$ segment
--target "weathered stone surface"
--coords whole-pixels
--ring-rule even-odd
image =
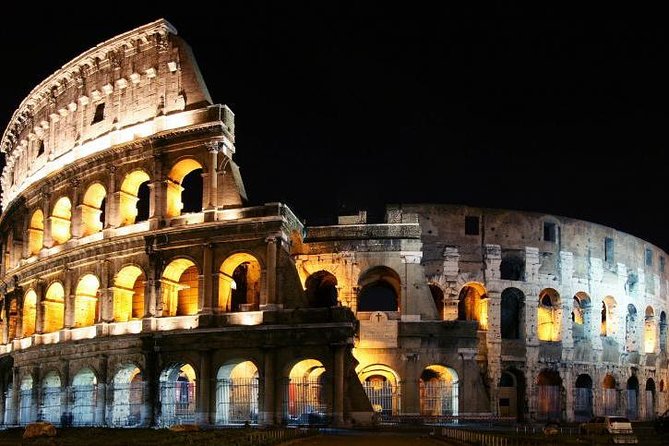
[[[56,427],[52,424],[47,422],[35,422],[26,425],[23,435],[23,439],[32,439],[40,437],[53,437],[57,436],[57,431]]]

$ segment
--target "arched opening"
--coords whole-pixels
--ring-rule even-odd
[[[121,226],[130,225],[148,219],[149,207],[150,191],[148,186],[150,178],[148,174],[142,170],[136,170],[126,175],[121,185],[119,196],[119,213]]]
[[[443,291],[439,285],[433,284],[429,284],[430,292],[436,308],[439,320],[445,320],[445,308],[444,295]]]
[[[593,415],[593,382],[591,377],[587,374],[582,374],[577,377],[574,392],[574,415],[575,421],[588,421]]]
[[[539,303],[537,311],[537,329],[538,339],[542,341],[561,341],[561,325],[562,313],[560,297],[556,290],[550,288],[542,290],[539,296]]]
[[[248,360],[233,362],[220,367],[217,374],[216,397],[216,408],[215,423],[219,425],[252,424],[257,424],[259,409],[258,403],[259,379],[258,369],[253,362]]]
[[[524,279],[525,267],[525,259],[520,255],[516,253],[505,253],[502,258],[500,265],[500,279],[505,280],[520,281]]]
[[[629,304],[627,308],[627,313],[625,321],[626,326],[625,331],[625,350],[628,352],[637,352],[638,350],[637,318],[637,312],[636,308],[633,304]]]
[[[422,416],[457,416],[459,408],[459,381],[457,373],[454,369],[440,365],[428,365],[421,373],[419,381],[420,407],[420,412]]]
[[[200,212],[202,209],[202,167],[195,159],[183,159],[174,165],[168,176],[167,187],[167,198],[166,217],[175,217],[187,212]]]
[[[134,319],[138,319],[144,317],[144,302],[145,276],[142,270],[138,267],[134,265],[129,265],[122,268],[117,274],[114,279],[113,300],[113,306],[114,320],[117,322],[125,322]]]
[[[52,370],[43,377],[41,383],[41,402],[40,407],[41,419],[52,424],[61,424],[61,379],[58,373]]]
[[[521,290],[514,288],[506,288],[501,294],[501,333],[502,339],[520,339],[524,334],[524,324],[522,315],[523,311],[525,297]]]
[[[396,415],[400,413],[400,408],[401,396],[399,382],[400,382],[399,375],[391,368],[387,366],[379,364],[375,364],[366,367],[359,372],[358,376],[361,381],[374,412],[382,416]]]
[[[180,316],[197,314],[198,310],[198,296],[199,274],[197,267],[192,261],[184,258],[171,261],[164,270],[161,281],[163,312],[163,316]]]
[[[662,352],[667,352],[667,318],[666,314],[663,310],[660,314],[659,332],[660,350]]]
[[[654,419],[656,414],[655,382],[652,378],[648,378],[646,382],[645,389],[645,408],[646,414],[645,418],[648,420]]]
[[[603,299],[601,311],[601,315],[600,336],[612,336],[615,332],[615,312],[617,304],[615,299],[611,296],[607,296]]]
[[[8,324],[8,341],[10,341],[17,338],[18,333],[17,332],[19,314],[18,313],[18,304],[16,298],[11,298],[8,309],[9,313],[6,318],[7,319],[6,323]]]
[[[64,290],[62,284],[59,282],[53,282],[47,289],[43,303],[44,317],[44,332],[48,333],[57,331],[63,328],[64,320]]]
[[[399,301],[401,280],[398,274],[390,268],[383,266],[376,266],[363,273],[358,280],[359,292],[357,299],[357,311],[388,311],[392,312],[399,311]]]
[[[19,412],[18,423],[23,426],[36,420],[36,414],[33,408],[33,377],[29,375],[24,377],[21,381],[19,397]]]
[[[37,297],[36,293],[32,288],[25,293],[23,301],[22,317],[22,321],[23,337],[31,336],[35,331],[36,317],[36,313]]]
[[[591,302],[589,296],[583,292],[577,292],[573,298],[572,323],[572,335],[575,342],[577,342],[590,339],[591,315]]]
[[[235,253],[226,259],[222,264],[220,268],[219,281],[219,308],[227,312],[250,311],[259,309],[261,287],[261,265],[256,257],[247,253]]]
[[[648,354],[656,352],[655,351],[657,340],[657,331],[654,311],[652,307],[648,306],[645,311],[644,328],[644,352]]]
[[[167,368],[160,374],[160,390],[161,412],[159,423],[162,426],[169,426],[177,424],[191,424],[195,422],[196,397],[196,376],[194,368],[190,364],[184,363],[178,363]]]
[[[50,218],[51,228],[51,236],[55,245],[63,244],[71,238],[71,228],[72,206],[68,197],[61,197],[55,204]]]
[[[122,365],[114,376],[112,383],[112,389],[111,424],[115,427],[135,427],[144,425],[144,421],[146,418],[146,408],[144,404],[145,396],[145,386],[140,369],[132,363]]]
[[[487,292],[481,283],[471,282],[464,285],[459,293],[458,304],[458,320],[471,321],[479,321],[479,328],[485,330],[488,326],[488,307]]]
[[[611,374],[607,374],[604,379],[602,384],[603,396],[602,407],[603,415],[616,415],[617,413],[618,400],[616,388],[616,382],[615,378]]]
[[[304,359],[295,364],[290,370],[285,391],[286,400],[284,419],[288,424],[318,424],[325,422],[330,413],[326,400],[325,394],[327,387],[324,382],[325,374],[325,368],[321,362],[315,359]]]
[[[82,368],[75,376],[72,382],[73,405],[72,408],[72,426],[91,426],[95,424],[96,420],[97,404],[98,400],[97,391],[97,386],[98,382],[95,374],[90,368]]]
[[[29,251],[30,255],[38,255],[43,246],[44,236],[44,216],[42,210],[38,209],[32,215],[28,230],[28,237]]]
[[[630,420],[634,420],[638,419],[639,415],[638,401],[639,393],[639,385],[638,380],[635,376],[631,376],[628,380],[626,389],[627,395],[627,402],[626,415]]]
[[[86,191],[82,203],[80,207],[81,211],[81,235],[82,237],[99,232],[103,229],[104,223],[104,202],[106,195],[106,189],[99,183],[93,183]]]
[[[336,306],[338,301],[337,280],[335,276],[329,272],[324,270],[321,270],[310,275],[306,280],[306,295],[310,308],[324,308]]]
[[[545,370],[540,372],[537,378],[537,420],[548,421],[561,420],[562,408],[561,392],[562,380],[558,372],[551,370]]]
[[[500,417],[515,417],[518,422],[524,419],[523,407],[525,392],[525,383],[523,373],[515,369],[510,369],[502,372],[498,387],[498,412]]]
[[[94,325],[98,319],[98,291],[100,283],[97,277],[92,274],[85,274],[78,282],[75,293],[74,324],[75,327],[84,327]]]

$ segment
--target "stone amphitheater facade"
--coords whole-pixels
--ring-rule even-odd
[[[446,205],[419,204],[388,206],[384,222],[368,222],[365,213],[339,217],[337,225],[307,227],[281,202],[250,207],[235,157],[234,114],[228,107],[212,102],[191,50],[172,25],[160,19],[103,42],[64,65],[33,90],[17,108],[0,141],[6,164],[2,173],[1,260],[0,425],[9,426],[43,420],[62,425],[138,426],[322,423],[345,425],[418,417],[427,422],[447,423],[457,419],[500,417],[522,420],[582,420],[596,414],[625,414],[635,419],[650,419],[667,408],[667,294],[666,253],[639,238],[594,223],[537,213]]]

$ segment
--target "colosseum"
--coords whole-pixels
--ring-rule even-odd
[[[343,426],[406,418],[438,423],[497,417],[527,421],[579,421],[595,415],[620,414],[639,420],[650,419],[667,408],[667,253],[641,239],[594,223],[538,213],[437,204],[388,205],[383,222],[367,222],[366,213],[339,216],[337,225],[308,227],[282,202],[251,206],[236,162],[234,112],[212,101],[190,48],[169,22],[158,20],[107,40],[71,60],[33,89],[16,109],[0,140],[4,157],[0,227],[0,336],[0,425],[7,427],[43,420],[59,425],[141,427],[193,423],[205,425],[328,423]]]

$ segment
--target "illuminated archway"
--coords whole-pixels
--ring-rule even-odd
[[[33,405],[33,380],[32,376],[28,375],[21,380],[19,398],[19,414],[18,421],[20,425],[25,425],[35,420],[36,414]]]
[[[145,276],[142,270],[138,267],[134,265],[129,265],[122,268],[116,275],[114,281],[113,298],[114,320],[117,322],[125,322],[131,319],[136,319],[144,317],[144,298]]]
[[[571,318],[572,322],[572,334],[575,342],[590,339],[591,315],[591,301],[589,296],[584,292],[577,292],[573,298],[573,306]]]
[[[434,303],[437,310],[438,318],[440,320],[445,320],[445,310],[444,293],[442,289],[439,285],[435,284],[429,284],[429,289]]]
[[[305,283],[306,289],[306,296],[310,307],[315,308],[336,306],[338,301],[337,280],[333,274],[325,270],[321,270],[312,274],[307,278]]]
[[[44,315],[44,332],[46,333],[58,331],[63,328],[64,322],[64,290],[62,284],[59,282],[54,282],[47,289],[43,303]]]
[[[56,371],[52,370],[43,377],[41,383],[41,402],[40,409],[44,421],[49,422],[53,424],[57,424],[61,422],[61,379],[59,375]]]
[[[83,199],[81,207],[81,237],[86,236],[101,231],[104,223],[102,220],[104,211],[103,207],[106,194],[106,189],[99,183],[94,183],[87,189]]]
[[[399,311],[399,301],[401,282],[399,275],[393,270],[385,266],[377,266],[371,268],[362,274],[357,282],[360,290],[357,300],[357,311]]]
[[[601,311],[601,315],[600,336],[611,336],[616,333],[615,318],[617,302],[613,296],[607,296],[603,299]]]
[[[149,175],[142,170],[136,170],[126,175],[121,185],[119,196],[119,217],[121,226],[130,225],[142,220],[146,220],[149,205],[148,200],[150,198],[140,191],[147,185],[150,180]]]
[[[32,215],[28,230],[28,242],[30,255],[38,255],[43,246],[44,236],[44,215],[41,209],[37,209]]]
[[[143,425],[146,414],[146,408],[144,404],[145,396],[145,386],[140,369],[135,365],[130,363],[121,365],[114,376],[112,384],[112,390],[111,425],[117,427],[135,427]]]
[[[540,294],[539,299],[539,303],[537,311],[537,331],[538,339],[542,341],[560,341],[561,337],[561,327],[562,313],[560,297],[556,290],[550,288],[546,288]]]
[[[217,373],[216,396],[216,408],[215,423],[220,425],[241,424],[257,424],[259,409],[258,405],[259,385],[259,374],[256,365],[251,361],[237,360],[220,367]]]
[[[644,349],[645,353],[654,353],[655,351],[657,340],[657,330],[654,311],[652,307],[648,306],[645,311],[644,330]]]
[[[172,168],[168,176],[167,187],[167,196],[166,217],[175,217],[181,215],[184,204],[182,200],[182,192],[185,192],[182,184],[186,176],[195,171],[203,168],[198,161],[188,158],[177,162]],[[200,198],[200,210],[201,208],[201,196]]]
[[[477,282],[469,282],[463,286],[459,294],[458,301],[458,320],[469,321],[478,321],[480,329],[486,330],[488,327],[488,305],[487,292],[484,286]]]
[[[160,376],[160,393],[161,413],[159,423],[162,426],[170,426],[176,424],[187,424],[194,423],[195,419],[196,397],[196,374],[194,369],[190,364],[184,363],[177,363],[163,370]]]
[[[94,372],[89,368],[83,368],[75,375],[72,384],[73,401],[72,412],[72,422],[73,426],[90,426],[95,425],[97,404],[98,403],[97,388],[98,381]]]
[[[613,415],[617,414],[618,401],[616,387],[616,380],[611,374],[607,374],[604,379],[602,383],[603,397],[603,402],[602,407],[603,415]]]
[[[420,402],[420,413],[424,416],[457,416],[459,409],[459,379],[456,371],[449,367],[435,364],[426,367],[421,373],[419,382]]]
[[[396,415],[401,412],[400,407],[401,397],[399,376],[396,371],[388,366],[381,364],[373,364],[362,369],[358,374],[358,376],[372,405],[374,412],[383,415]]]
[[[593,415],[593,382],[591,377],[587,374],[581,374],[576,379],[574,395],[574,416],[576,421],[588,421]]]
[[[537,420],[560,420],[562,412],[562,402],[561,398],[562,382],[559,372],[552,370],[543,370],[537,377]]]
[[[164,270],[161,280],[163,311],[163,316],[175,316],[192,315],[197,314],[198,308],[198,293],[199,275],[197,267],[193,261],[183,258],[179,258],[170,262]]]
[[[55,245],[61,244],[67,242],[71,237],[71,229],[72,205],[68,197],[61,197],[55,204],[50,218],[51,228],[51,236]]]
[[[218,306],[221,310],[234,312],[238,311],[255,310],[259,309],[261,284],[261,265],[256,257],[248,253],[235,253],[227,258],[221,265],[219,272],[219,291]]]
[[[638,419],[639,413],[639,406],[638,402],[639,394],[639,384],[638,380],[635,376],[631,376],[627,382],[626,390],[627,396],[627,400],[626,415],[630,420],[634,420]]]
[[[98,318],[98,291],[100,283],[97,277],[92,274],[85,274],[79,281],[76,287],[74,309],[74,327],[82,327],[94,325]]]
[[[286,385],[285,394],[287,397],[284,414],[284,418],[286,422],[294,424],[310,424],[318,420],[322,420],[325,416],[329,415],[329,410],[326,401],[326,387],[323,380],[326,369],[321,362],[315,359],[306,359],[298,362],[290,369]]]
[[[35,333],[36,316],[37,294],[32,288],[25,293],[23,301],[22,318],[22,325],[23,333],[22,333],[24,337],[30,336]]]

